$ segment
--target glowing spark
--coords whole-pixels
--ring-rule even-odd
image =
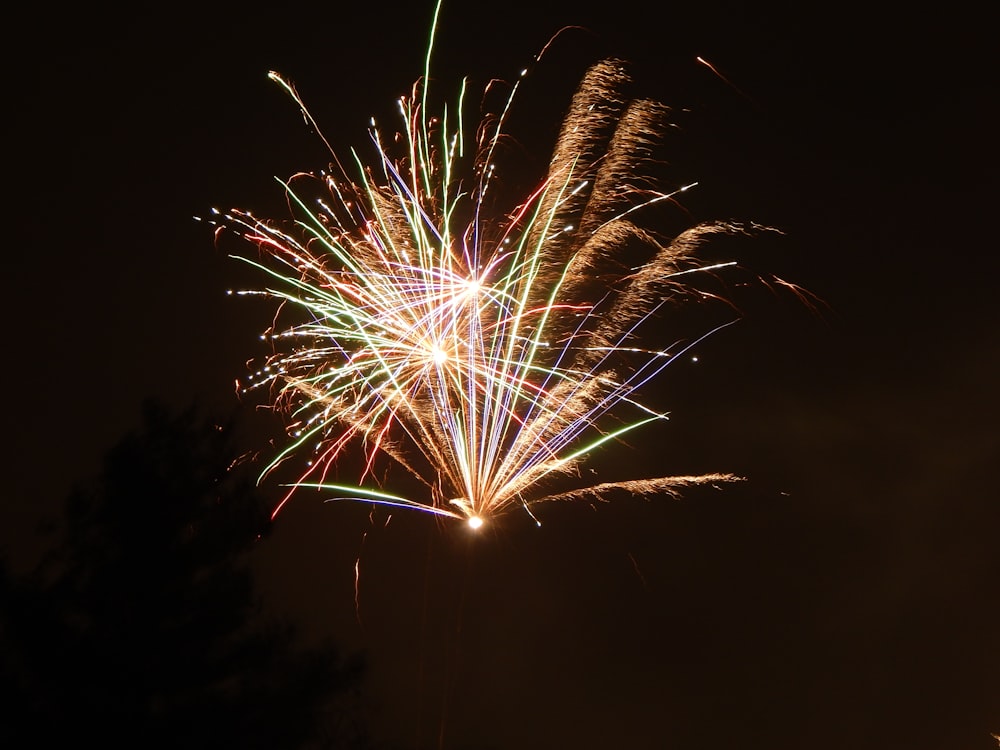
[[[754,101],[742,91],[725,76],[711,63],[700,56],[696,56],[696,61],[710,69],[716,76],[744,98],[756,105]]]
[[[257,254],[237,257],[269,277],[271,284],[259,292],[297,316],[289,326],[264,334],[276,351],[244,389],[270,388],[273,406],[288,413],[290,439],[261,477],[295,454],[307,453],[306,469],[274,511],[275,515],[296,490],[321,490],[329,500],[348,499],[467,520],[472,529],[508,509],[521,507],[537,522],[530,506],[548,500],[603,497],[616,490],[637,494],[670,493],[689,484],[736,480],[729,474],[634,479],[566,489],[553,480],[578,481],[582,462],[597,449],[667,415],[639,401],[639,391],[701,339],[669,348],[642,346],[638,333],[672,301],[694,291],[684,280],[697,271],[713,274],[732,264],[698,265],[693,254],[710,235],[744,231],[728,223],[700,224],[667,241],[634,223],[635,214],[694,186],[654,191],[643,173],[654,137],[665,126],[666,106],[621,95],[629,76],[620,60],[601,60],[586,73],[571,103],[544,180],[529,194],[506,203],[493,181],[502,160],[506,118],[524,75],[515,82],[500,112],[486,115],[470,150],[464,123],[465,82],[455,107],[433,116],[428,85],[438,2],[423,76],[398,103],[402,132],[386,140],[373,122],[369,131],[376,160],[367,165],[353,149],[353,178],[332,150],[333,172],[297,176],[283,184],[297,220],[289,231],[238,209],[220,216],[220,224],[254,243]],[[365,461],[356,486],[333,484],[326,479],[349,446]],[[417,497],[403,497],[380,489],[393,465],[424,485]],[[328,144],[291,83],[273,71],[268,75],[291,95],[308,123]]]

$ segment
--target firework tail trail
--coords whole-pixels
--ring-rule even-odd
[[[573,475],[589,453],[665,415],[639,401],[642,389],[691,343],[666,347],[643,344],[644,330],[676,300],[710,298],[687,282],[691,273],[714,274],[729,264],[700,265],[697,250],[711,236],[748,231],[726,222],[699,224],[666,241],[637,221],[644,207],[675,200],[678,191],[659,191],[646,176],[669,110],[659,102],[629,97],[632,80],[622,60],[602,60],[588,70],[570,102],[544,181],[508,210],[495,212],[492,187],[506,122],[521,80],[512,85],[499,114],[482,120],[471,156],[463,130],[467,83],[460,85],[457,108],[432,117],[429,90],[431,59],[441,3],[437,4],[423,76],[399,102],[402,148],[397,156],[373,122],[369,135],[378,160],[371,167],[352,149],[353,178],[325,138],[292,84],[276,73],[268,74],[288,92],[333,156],[333,171],[282,181],[296,220],[290,231],[241,211],[228,212],[219,222],[257,245],[261,259],[235,256],[269,275],[272,285],[254,292],[277,300],[284,315],[297,309],[306,319],[270,333],[275,351],[248,387],[270,389],[273,407],[288,414],[290,439],[263,474],[301,454],[313,454],[275,512],[299,489],[475,521],[548,500],[668,491],[698,483],[736,480],[728,474],[630,479],[567,490],[554,488],[548,478]],[[388,491],[374,477],[386,459],[420,481],[426,494],[413,498]],[[350,447],[364,457],[358,486],[330,482],[327,475]],[[311,201],[308,186],[318,184],[326,196]]]

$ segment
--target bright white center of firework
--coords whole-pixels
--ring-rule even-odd
[[[438,346],[434,346],[431,352],[431,356],[434,362],[439,365],[443,364],[448,358],[448,354],[445,350]]]
[[[473,516],[468,519],[468,523],[470,527],[474,530],[480,528],[483,524],[483,519],[477,516]]]

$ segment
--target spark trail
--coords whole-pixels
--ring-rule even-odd
[[[351,499],[467,520],[474,527],[514,507],[529,512],[542,501],[602,498],[615,491],[637,494],[673,493],[690,484],[736,480],[729,474],[643,478],[566,488],[554,479],[579,479],[586,457],[667,416],[639,399],[644,388],[697,341],[666,346],[645,345],[643,333],[669,303],[695,294],[687,283],[691,273],[716,273],[729,264],[699,265],[696,252],[707,237],[744,231],[725,222],[699,224],[665,241],[636,220],[650,205],[672,201],[689,186],[666,192],[650,187],[644,173],[654,141],[666,125],[667,108],[658,102],[625,96],[630,75],[621,60],[601,60],[587,71],[570,103],[545,178],[529,194],[498,211],[493,188],[508,117],[521,81],[514,84],[499,111],[479,122],[471,139],[464,122],[467,83],[463,82],[454,108],[432,115],[428,88],[437,9],[423,76],[399,102],[400,132],[387,141],[373,122],[370,132],[375,157],[368,164],[353,150],[350,172],[331,149],[333,168],[283,182],[296,219],[289,228],[236,209],[215,218],[220,230],[234,230],[257,247],[257,255],[235,255],[271,279],[264,289],[239,293],[271,297],[295,322],[268,331],[274,353],[244,388],[268,390],[271,404],[287,415],[289,439],[261,476],[291,458],[304,458],[304,469],[274,513],[298,490],[319,490],[329,499]],[[365,459],[355,486],[328,481],[333,467],[349,452]],[[391,467],[402,470],[422,485],[420,492],[391,493]],[[317,133],[321,132],[292,84],[276,72],[269,76],[288,92]]]

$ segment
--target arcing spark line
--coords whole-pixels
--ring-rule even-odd
[[[671,300],[690,291],[681,278],[695,271],[717,271],[722,265],[699,267],[692,257],[707,235],[741,231],[728,223],[703,223],[664,243],[631,219],[640,209],[677,196],[639,186],[650,140],[662,129],[666,108],[650,100],[630,100],[622,94],[629,77],[619,60],[603,60],[586,72],[566,115],[545,180],[518,205],[498,215],[486,199],[516,84],[499,116],[478,128],[475,148],[468,154],[462,119],[466,87],[463,82],[456,110],[431,117],[428,96],[430,51],[424,75],[398,104],[403,125],[401,154],[391,151],[373,124],[370,133],[378,163],[369,166],[352,150],[356,171],[353,180],[334,153],[336,174],[302,175],[283,185],[299,217],[288,233],[243,211],[231,211],[221,223],[255,243],[263,259],[239,258],[269,276],[273,284],[260,292],[299,312],[299,322],[271,335],[276,350],[252,387],[270,387],[275,405],[289,414],[291,440],[264,473],[296,454],[311,453],[308,466],[274,514],[297,489],[313,488],[331,495],[469,520],[474,526],[508,509],[548,500],[603,496],[614,490],[651,495],[695,483],[734,480],[729,474],[648,478],[559,491],[550,479],[575,475],[588,453],[666,415],[639,402],[637,393],[686,349],[649,349],[637,343],[643,327]],[[328,473],[349,447],[358,448],[366,461],[356,487],[329,483]],[[385,458],[424,485],[420,497],[401,497],[381,489]],[[275,72],[270,74],[294,99],[309,122],[320,132],[292,85]],[[326,197],[308,202],[301,183],[307,178],[320,182]],[[626,249],[644,255],[639,267],[623,268],[617,258]]]

